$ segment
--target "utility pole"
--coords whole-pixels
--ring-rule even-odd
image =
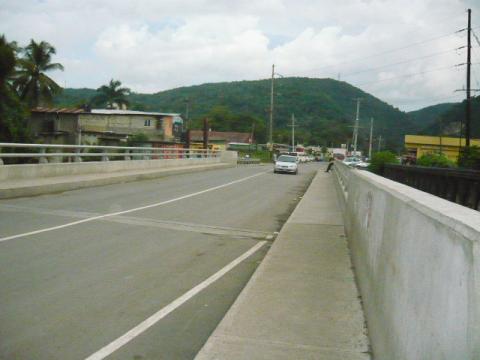
[[[186,108],[185,113],[185,128],[188,129],[189,125],[189,107],[190,99],[188,98],[186,98],[185,101]]]
[[[357,98],[356,101],[357,101],[356,116],[355,120],[353,137],[354,147],[354,156],[356,156],[357,148],[358,131],[359,127],[359,118],[360,106],[361,98]]]
[[[273,64],[272,66],[271,83],[270,106],[270,108],[269,137],[270,151],[274,150],[273,149],[273,121],[274,101],[274,83],[275,65]]]
[[[292,128],[292,152],[295,152],[295,126],[299,126],[297,125],[295,125],[295,117],[293,113],[292,113],[291,117],[291,121],[292,121],[291,125],[287,125]]]
[[[372,153],[372,148],[373,132],[373,116],[371,119],[370,129],[369,146],[369,159],[371,159]]]
[[[203,124],[203,149],[208,150],[208,146],[209,130],[208,118],[205,118]]]
[[[471,103],[470,99],[471,93],[470,77],[471,67],[471,9],[468,9],[468,25],[467,29],[468,33],[467,38],[467,78],[466,85],[467,83],[466,96],[466,102],[465,135],[466,141],[465,143],[466,147],[470,147],[470,133],[471,111]]]

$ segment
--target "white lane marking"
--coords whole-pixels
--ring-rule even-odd
[[[213,283],[219,279],[243,261],[249,257],[266,244],[266,241],[261,241],[237,258],[217,272],[169,304],[164,307],[142,322],[130,330],[84,360],[100,360],[105,358],[150,328],[163,318]]]
[[[42,233],[56,230],[80,224],[96,220],[105,218],[124,214],[147,209],[167,204],[181,200],[199,195],[222,188],[268,173],[266,172],[262,172],[227,183],[200,191],[172,199],[148,205],[127,210],[111,213],[105,214],[84,219],[68,223],[61,225],[37,230],[33,231],[10,236],[0,238],[0,242],[11,240],[18,238],[25,237]]]

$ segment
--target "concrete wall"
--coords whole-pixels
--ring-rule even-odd
[[[480,359],[480,213],[459,205],[361,170],[351,170],[337,161],[335,173],[338,180],[337,187],[345,213],[345,224],[351,250],[351,254],[362,298],[375,359],[430,360]]]
[[[236,164],[237,152],[226,151],[221,153],[221,157],[208,159],[203,158],[183,159],[142,160],[120,161],[96,162],[68,163],[33,164],[19,165],[0,165],[0,181],[27,179],[31,179],[47,177],[89,174],[99,174],[123,171],[150,170],[195,165],[221,163]]]

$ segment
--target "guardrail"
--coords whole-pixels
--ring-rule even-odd
[[[384,176],[390,179],[421,190],[473,209],[480,210],[480,171],[461,169],[434,168],[428,167],[386,164]]]
[[[0,165],[4,164],[3,159],[12,159],[9,163],[15,163],[22,159],[37,159],[38,163],[44,163],[53,162],[57,163],[68,162],[82,162],[84,158],[105,161],[109,161],[110,159],[131,160],[170,159],[195,158],[215,158],[220,156],[220,151],[200,149],[165,148],[145,147],[109,146],[75,145],[39,144],[5,143],[0,143]],[[27,149],[31,152],[11,152],[17,149]]]
[[[246,165],[259,164],[261,163],[260,159],[251,159],[253,158],[247,159],[243,158],[239,158],[238,160],[237,158],[237,164]]]

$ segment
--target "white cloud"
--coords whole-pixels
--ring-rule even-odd
[[[175,1],[149,0],[134,1],[108,0],[100,2],[92,0],[78,2],[57,0],[0,0],[0,33],[5,33],[8,39],[26,43],[31,38],[48,41],[58,48],[57,60],[66,66],[65,72],[52,74],[60,83],[75,87],[98,87],[112,77],[118,79],[135,91],[151,92],[207,82],[268,78],[272,62],[276,64],[279,73],[286,75],[336,78],[340,72],[341,78],[405,110],[435,103],[437,98],[443,101],[460,99],[463,94],[452,92],[464,83],[464,69],[452,66],[465,61],[465,49],[456,52],[452,50],[465,44],[465,32],[453,36],[454,31],[465,27],[466,19],[465,8],[472,6],[474,26],[480,23],[480,3],[476,0],[262,0],[255,1],[199,0],[179,0]],[[387,51],[446,34],[452,35],[397,51]],[[434,56],[425,56],[447,50],[452,51]],[[453,68],[436,71],[430,70],[448,66]],[[479,60],[480,49],[473,50]],[[392,66],[384,65],[406,62]],[[475,70],[480,74],[480,65]]]

